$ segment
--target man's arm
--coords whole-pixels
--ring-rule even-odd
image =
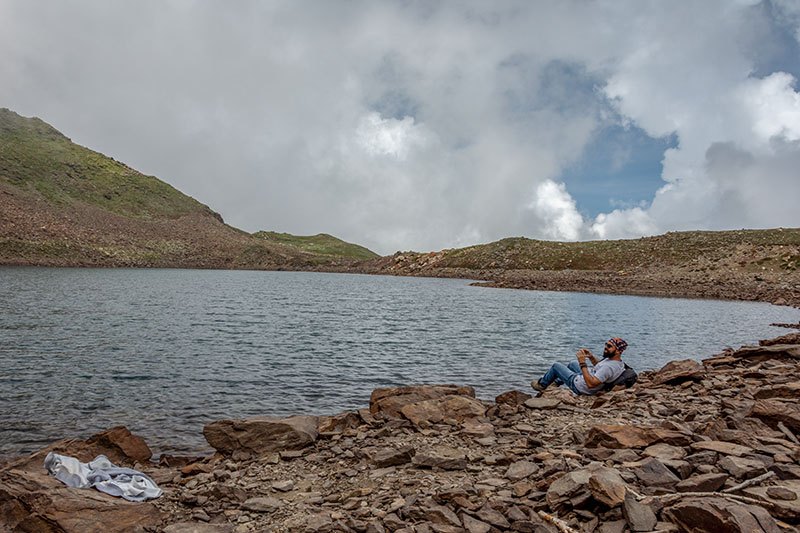
[[[602,384],[603,382],[589,373],[586,363],[586,359],[588,350],[582,349],[577,352],[577,358],[579,362],[581,371],[587,386],[590,388],[596,387]],[[596,360],[589,352],[588,355],[594,364],[596,364]]]

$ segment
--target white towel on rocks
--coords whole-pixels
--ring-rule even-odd
[[[100,491],[132,501],[140,502],[147,499],[159,497],[163,492],[150,477],[140,472],[127,468],[120,468],[113,464],[103,455],[99,455],[92,461],[88,463],[79,462],[76,458],[57,454],[50,452],[45,459],[44,467],[60,481],[71,487],[82,488],[93,487]]]

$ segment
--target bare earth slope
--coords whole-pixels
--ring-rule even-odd
[[[349,256],[347,246],[341,246],[336,253],[317,253],[284,243],[257,238],[225,224],[219,214],[154,177],[144,175],[119,162],[76,144],[40,119],[22,117],[6,109],[0,109],[0,264],[13,265],[170,267],[197,268],[304,269],[324,265],[345,265],[364,258],[365,249],[359,248],[359,256]],[[376,256],[367,250],[366,258]]]

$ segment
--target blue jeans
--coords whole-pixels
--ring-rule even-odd
[[[574,387],[573,383],[576,377],[581,374],[580,365],[578,361],[573,361],[566,365],[559,363],[554,363],[541,379],[540,381],[543,386],[548,386],[552,383],[559,385],[566,385],[577,394],[581,393]]]

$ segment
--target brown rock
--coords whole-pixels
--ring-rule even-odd
[[[679,460],[684,458],[687,454],[683,448],[674,446],[664,443],[660,443],[649,446],[641,453],[646,456],[653,457],[663,461],[668,460]]]
[[[800,432],[800,405],[795,401],[783,401],[776,399],[760,399],[755,402],[749,415],[762,420],[774,429],[780,421],[786,426],[796,432]]]
[[[748,447],[735,444],[729,442],[717,441],[701,441],[692,443],[690,446],[693,451],[712,451],[726,455],[733,455],[739,457],[745,456],[753,453],[753,449]]]
[[[779,527],[767,511],[761,507],[751,505],[737,504],[725,499],[713,497],[682,500],[663,511],[664,516],[686,531],[691,531],[695,533],[780,533]]]
[[[340,433],[347,429],[353,429],[358,427],[361,422],[361,417],[355,413],[351,412],[346,412],[333,416],[325,416],[319,417],[318,432],[330,434]]]
[[[242,505],[242,509],[253,512],[272,512],[283,506],[283,502],[273,497],[256,497],[245,500]]]
[[[535,473],[539,470],[539,466],[529,461],[523,460],[512,463],[508,468],[504,476],[514,482],[520,481],[527,478]]]
[[[621,481],[624,484],[616,470],[602,466],[600,463],[593,463],[584,468],[568,472],[549,485],[546,495],[546,501],[551,510],[560,514],[587,501],[592,494],[589,483],[592,476],[598,474],[603,475],[617,483]]]
[[[527,407],[531,409],[542,410],[548,410],[556,408],[561,402],[558,398],[542,397],[536,397],[525,401],[524,404]]]
[[[107,451],[106,456],[113,462],[137,461],[143,463],[149,461],[152,456],[152,452],[142,438],[133,434],[125,426],[118,426],[94,435],[87,439],[87,443],[96,445]]]
[[[510,524],[504,515],[495,509],[487,503],[476,512],[476,516],[482,520],[502,530],[510,527]]]
[[[627,492],[624,498],[623,511],[623,515],[628,525],[632,532],[645,532],[652,531],[657,522],[657,518],[650,507],[639,502],[635,498],[630,492]]]
[[[39,464],[36,470],[4,469],[0,474],[0,530],[75,533],[83,533],[91,531],[116,532],[144,532],[146,528],[154,528],[160,524],[162,519],[161,513],[152,503],[134,503],[102,493],[94,489],[77,489],[68,487],[46,473]]]
[[[731,456],[726,456],[718,461],[717,466],[723,469],[732,475],[735,479],[750,479],[762,474],[766,473],[766,466],[762,461],[750,458]]]
[[[202,432],[209,444],[223,454],[231,454],[237,451],[248,453],[252,455],[262,455],[270,452],[300,449],[314,442],[318,436],[318,417],[302,415],[280,419],[264,417],[258,417],[247,419],[226,419],[208,423]]]
[[[800,521],[800,490],[800,480],[791,480],[789,481],[783,481],[777,486],[766,487],[762,486],[756,486],[743,489],[743,495],[766,501],[771,504],[770,513],[775,517],[794,523]]]
[[[769,487],[765,490],[768,497],[773,499],[789,501],[793,501],[798,499],[797,493],[793,490],[783,487],[777,486],[779,487]]]
[[[677,446],[684,446],[692,442],[688,435],[677,431],[662,428],[631,425],[599,425],[591,428],[583,445],[588,448],[602,447],[615,449],[632,448],[643,448],[659,442],[663,442]]]
[[[728,474],[722,473],[709,473],[692,476],[679,482],[675,487],[678,492],[713,492],[721,489],[728,478]]]
[[[462,451],[457,449],[444,446],[440,446],[428,451],[418,451],[412,460],[413,464],[419,467],[424,467],[431,468],[435,467],[447,470],[458,470],[465,469],[467,464],[466,454]]]
[[[512,390],[498,395],[495,399],[495,404],[519,405],[523,404],[528,399],[532,398],[532,395],[516,390]]]
[[[654,458],[647,458],[640,463],[637,467],[633,469],[636,476],[646,485],[651,487],[672,488],[681,480],[661,462]]]
[[[232,533],[234,530],[234,526],[229,524],[210,524],[199,522],[179,522],[169,525],[163,529],[163,533]]]
[[[755,392],[754,397],[758,399],[783,398],[794,399],[800,398],[800,381],[773,385],[761,388]]]
[[[705,370],[702,364],[690,359],[679,361],[672,361],[668,363],[657,372],[653,379],[654,384],[669,384],[676,385],[689,380],[697,381],[702,380],[705,376]]]
[[[399,449],[388,447],[379,450],[372,455],[372,460],[378,468],[382,468],[404,464],[410,462],[415,453],[415,449],[411,446],[405,446]]]
[[[475,398],[475,390],[471,387],[461,387],[454,385],[425,385],[421,386],[412,386],[393,388],[378,388],[372,392],[370,400],[370,412],[374,414],[381,412],[396,417],[401,417],[400,409],[405,405],[452,395],[458,395]]]
[[[487,533],[491,530],[491,526],[484,522],[478,520],[465,513],[461,513],[461,518],[463,525],[467,533]]]
[[[620,475],[615,469],[605,468],[594,472],[589,479],[589,487],[594,498],[596,500],[611,508],[616,507],[623,503],[627,491],[625,482]]]
[[[404,405],[399,411],[402,415],[416,425],[459,422],[484,415],[486,411],[486,407],[481,401],[467,396],[450,395],[438,398]]]

